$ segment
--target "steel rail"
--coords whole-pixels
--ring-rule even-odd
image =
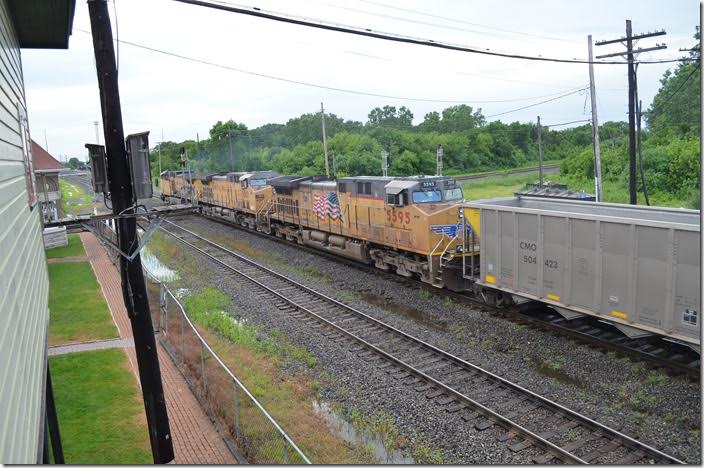
[[[604,339],[596,334],[590,334],[578,331],[567,326],[551,322],[528,314],[517,309],[500,308],[479,300],[473,296],[444,289],[433,288],[433,293],[443,295],[491,309],[494,312],[510,320],[523,320],[536,327],[543,327],[563,334],[565,337],[580,340],[584,343],[599,345],[605,349],[611,348],[615,351],[634,358],[644,360],[661,367],[682,373],[698,380],[700,379],[700,367],[694,367],[662,357],[652,353],[639,350],[638,347],[629,347],[628,343],[633,343],[638,340],[619,335],[629,340],[629,342],[620,343]],[[304,245],[296,244],[295,248],[326,258],[341,264],[354,267],[364,271],[385,276],[390,279],[412,285],[425,287],[425,283],[422,283],[415,279],[405,277],[377,269],[369,265]],[[292,246],[290,241],[242,226],[216,215],[200,214],[199,216],[219,224],[247,232],[286,245]],[[692,352],[680,344],[684,353]],[[662,349],[663,345],[658,344]],[[604,330],[605,334],[609,330]]]
[[[472,371],[499,383],[517,393],[525,395],[561,416],[565,416],[580,423],[593,431],[598,431],[634,451],[642,451],[644,456],[670,463],[683,464],[684,462],[574,411],[451,354],[391,326],[268,268],[170,221],[165,222],[170,224],[203,242],[247,264],[259,269],[341,309],[394,334],[400,335],[408,341],[434,353],[466,370]],[[291,299],[284,296],[258,280],[244,273],[184,239],[162,227],[165,232],[222,266],[244,277],[288,303],[321,321],[339,333],[359,342],[379,355],[464,402],[507,429],[515,431],[565,462],[586,464],[586,462],[521,425],[497,413],[489,408],[406,363],[374,345],[335,324]]]

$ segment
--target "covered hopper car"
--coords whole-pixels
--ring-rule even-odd
[[[608,321],[632,338],[653,334],[668,337],[689,344],[699,352],[701,320],[700,212],[692,210],[637,206],[527,197],[466,202],[462,209],[463,223],[472,227],[464,241],[469,250],[481,239],[478,261],[464,262],[464,276],[478,293],[491,302],[518,304],[533,300],[547,304],[568,319],[589,315]]]

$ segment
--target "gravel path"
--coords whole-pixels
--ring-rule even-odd
[[[690,463],[701,463],[700,384],[685,377],[668,375],[645,365],[616,357],[550,334],[525,327],[495,316],[485,308],[456,303],[388,276],[355,269],[284,244],[200,218],[186,218],[178,222],[277,270],[434,345],[521,385],[533,391],[645,442]],[[434,447],[442,448],[445,460],[461,463],[528,463],[536,451],[530,448],[515,454],[495,438],[497,429],[478,431],[470,424],[446,412],[375,367],[360,361],[342,345],[335,343],[255,297],[235,279],[216,278],[221,288],[232,293],[240,315],[268,330],[281,329],[292,341],[305,347],[316,356],[330,378],[323,379],[321,397],[337,402],[349,411],[354,408],[368,415],[381,411],[392,416],[396,425],[407,438],[421,440]]]

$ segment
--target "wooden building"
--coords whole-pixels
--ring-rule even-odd
[[[31,149],[37,193],[37,199],[43,215],[44,222],[51,222],[59,219],[60,215],[59,211],[61,195],[59,181],[59,174],[66,170],[64,166],[35,141],[31,139]]]
[[[4,464],[18,464],[41,463],[44,457],[45,397],[46,382],[49,279],[42,239],[41,208],[38,204],[27,115],[21,55],[22,48],[66,49],[71,31],[76,0],[0,0],[0,192],[0,316],[0,462]]]

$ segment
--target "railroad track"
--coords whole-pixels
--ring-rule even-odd
[[[475,174],[452,176],[455,180],[461,181],[466,180],[472,180],[479,179],[501,175],[510,175],[528,173],[539,173],[539,167],[530,167],[528,168],[522,168],[487,172]],[[552,164],[543,165],[543,169],[544,173],[555,173],[559,171],[559,163]]]
[[[544,453],[533,458],[536,463],[547,463],[554,460],[570,463],[598,463],[621,464],[646,463],[684,463],[673,457],[532,392],[390,326],[330,297],[326,296],[170,221],[165,221],[161,229],[226,270],[248,280],[259,297],[271,301],[275,306],[296,318],[307,322],[325,336],[335,341],[349,344],[351,351],[436,403],[450,413],[460,413],[463,420],[473,424],[478,431],[496,426],[506,430],[500,438],[508,444],[510,449],[517,452],[533,446],[541,448]]]
[[[612,351],[639,361],[644,361],[674,372],[686,375],[696,380],[700,380],[700,356],[694,351],[682,344],[670,342],[656,336],[632,339],[626,336],[607,323],[601,323],[597,319],[587,316],[569,321],[547,307],[500,308],[492,306],[470,295],[437,288],[426,288],[436,294],[444,295],[460,301],[469,302],[474,306],[478,305],[509,320],[545,330],[553,331],[581,343],[601,348],[605,352]],[[323,251],[302,245],[296,245],[295,247],[344,265],[383,276],[405,284],[411,284],[415,287],[427,287],[419,281],[379,270],[371,266],[340,257]],[[214,216],[200,215],[211,221],[261,236],[272,241],[291,245],[290,241],[249,229]]]

